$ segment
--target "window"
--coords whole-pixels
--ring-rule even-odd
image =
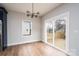
[[[26,21],[26,20],[22,22],[22,32],[23,36],[31,35],[31,28],[32,22],[30,21]]]

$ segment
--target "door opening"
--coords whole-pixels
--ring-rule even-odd
[[[58,16],[54,17],[49,20],[50,19],[46,20],[45,25],[46,28],[45,29],[46,34],[45,37],[46,37],[45,42],[52,45],[52,46],[56,47],[61,50],[66,51],[70,50],[69,49],[69,37],[68,39],[69,35],[69,30],[68,32],[69,28],[69,23],[68,25],[69,21],[68,22],[69,18],[69,13],[66,13],[62,14]]]

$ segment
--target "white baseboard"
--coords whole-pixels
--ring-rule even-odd
[[[69,55],[72,56],[77,56],[75,52],[77,51],[74,49],[71,50],[73,51],[69,51]]]
[[[20,44],[29,43],[40,41],[41,41],[51,46],[51,45],[42,40],[30,40],[32,41],[27,41],[15,43],[8,44],[8,46],[12,46]],[[75,56],[77,55],[71,52],[66,53],[71,56]],[[51,47],[55,48],[54,46]],[[64,53],[65,53],[66,52],[64,52]],[[57,48],[56,48],[56,49],[57,49]],[[59,49],[58,49],[58,50],[59,50]],[[61,51],[61,50],[60,50],[60,51]],[[63,52],[63,51],[62,51],[62,52]]]
[[[47,44],[56,49],[68,55],[69,55],[71,54],[67,52],[54,46],[44,41],[41,41]]]
[[[67,54],[71,55],[69,56],[78,56],[74,53],[71,52]]]
[[[8,44],[8,46],[18,45],[19,44],[30,43],[40,41],[42,40],[32,40],[30,41],[26,41],[14,43]]]

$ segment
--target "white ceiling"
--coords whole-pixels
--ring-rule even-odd
[[[30,3],[3,3],[2,5],[8,10],[19,12],[26,13],[27,10],[31,11],[32,10],[31,6],[32,8],[32,4]],[[59,3],[34,3],[34,12],[40,11],[38,12],[40,12],[40,16],[42,16],[52,10],[59,5],[61,4]]]

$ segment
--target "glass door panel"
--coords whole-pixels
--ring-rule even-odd
[[[53,43],[53,25],[51,21],[48,21],[47,24],[47,42],[51,44]]]
[[[55,20],[54,25],[54,33],[55,37],[54,38],[54,44],[55,46],[64,50],[65,50],[66,44],[66,40],[65,42],[66,38],[65,40],[66,34],[65,36],[66,32],[66,21],[61,19],[62,20]]]

